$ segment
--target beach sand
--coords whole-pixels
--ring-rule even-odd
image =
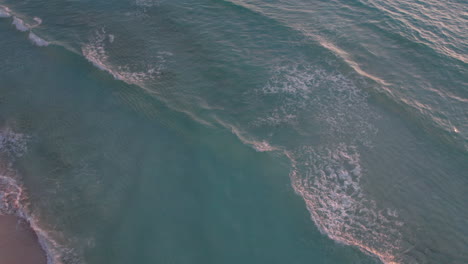
[[[0,215],[0,264],[46,264],[47,262],[46,256],[38,241],[37,237],[34,231],[32,230],[27,222],[14,216],[6,215]]]

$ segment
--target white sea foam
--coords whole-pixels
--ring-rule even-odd
[[[10,159],[20,157],[27,151],[27,144],[29,137],[23,134],[14,132],[10,129],[6,128],[0,130],[0,153],[6,154]]]
[[[36,23],[34,26],[35,27],[36,27],[42,24],[42,19],[38,17],[35,17],[33,18]]]
[[[13,20],[12,24],[16,26],[15,27],[20,31],[22,31],[24,32],[29,30],[30,29],[28,25],[22,20],[20,18],[14,17]]]
[[[29,211],[27,207],[28,199],[23,187],[15,180],[13,175],[4,175],[0,174],[0,215],[14,215],[27,221],[38,237],[38,241],[43,249],[47,257],[47,264],[62,264],[60,251],[64,248],[50,237],[49,233],[41,228],[38,220]]]
[[[16,27],[16,29],[23,32],[30,31],[29,34],[29,39],[35,44],[41,47],[50,45],[49,44],[49,43],[32,32],[31,33],[30,29],[38,26],[42,23],[42,19],[38,17],[34,17],[33,20],[37,23],[33,25],[30,25],[26,23],[21,19],[15,16],[14,15],[12,24]],[[0,17],[7,17],[11,16],[11,11],[6,7],[4,7],[0,6]]]
[[[247,136],[236,127],[235,126],[224,121],[219,118],[215,117],[215,119],[219,124],[228,129],[241,140],[244,144],[252,146],[256,151],[262,152],[266,152],[278,150],[278,148],[274,146],[272,146],[269,142],[262,140],[264,141],[259,141],[252,139]]]
[[[2,6],[0,6],[0,18],[6,18],[11,16],[11,10],[10,12],[9,8]]]
[[[262,98],[274,102],[275,107],[267,112],[267,116],[260,116],[254,123],[259,126],[276,125],[282,123],[288,123],[300,127],[301,131],[314,130],[320,129],[321,139],[320,146],[306,146],[290,150],[286,147],[277,147],[276,150],[282,150],[292,163],[290,176],[294,190],[303,198],[314,222],[319,229],[330,238],[341,243],[355,246],[367,253],[377,256],[385,263],[399,263],[403,258],[400,253],[404,251],[402,233],[401,229],[403,224],[396,210],[379,207],[375,201],[367,197],[362,188],[361,179],[365,173],[361,165],[358,148],[372,146],[372,137],[378,132],[372,123],[378,116],[372,112],[367,100],[367,95],[348,78],[338,73],[305,63],[275,67],[267,84],[256,93]],[[313,123],[312,125],[304,124],[303,120]],[[340,144],[335,142],[346,142]]]
[[[151,93],[156,93],[155,91],[145,88],[147,87],[146,83],[154,80],[160,77],[163,66],[163,64],[146,66],[145,71],[133,70],[132,65],[114,65],[110,62],[110,58],[106,49],[106,38],[109,37],[109,42],[115,38],[114,36],[107,35],[105,29],[100,30],[95,32],[94,36],[91,38],[90,42],[82,47],[82,52],[86,59],[100,69],[109,73],[116,79],[123,81],[129,84],[137,85]],[[140,64],[137,68],[141,68]],[[162,64],[165,61],[161,61]]]
[[[265,96],[274,101],[275,107],[256,119],[253,124],[257,126],[285,124],[298,125],[298,120],[302,119],[311,120],[318,123],[324,139],[351,138],[355,141],[371,146],[371,137],[378,131],[372,124],[372,120],[379,117],[372,112],[367,102],[367,95],[348,78],[339,73],[327,71],[319,67],[304,63],[292,65],[280,66],[273,68],[270,79],[264,87],[256,91],[262,101]],[[301,131],[308,131],[304,124],[301,124]]]
[[[16,182],[11,178],[6,176],[0,175],[0,214],[16,214],[19,207],[21,203],[20,201],[22,194],[22,188],[16,184]]]
[[[63,253],[66,252],[72,256],[72,252],[59,244],[51,236],[51,232],[44,229],[40,223],[39,219],[30,212],[28,198],[24,187],[20,184],[16,173],[12,166],[11,162],[20,157],[27,151],[27,144],[29,141],[29,137],[23,134],[15,132],[8,128],[0,129],[0,215],[13,215],[26,220],[37,235],[39,242],[47,256],[47,260],[48,264],[62,264]]]
[[[83,47],[82,48],[82,52],[85,57],[97,67],[102,70],[107,71],[109,71],[104,63],[108,60],[108,57],[104,48],[103,43],[103,42],[105,38],[104,32],[98,30],[91,40],[91,42]]]
[[[373,200],[366,197],[361,187],[361,179],[364,173],[356,147],[340,144],[335,149],[304,147],[294,152],[284,152],[292,161],[293,169],[290,175],[294,189],[304,200],[314,222],[322,232],[334,240],[349,245],[356,246],[365,252],[378,256],[385,263],[399,263],[398,253],[402,251],[401,245],[402,237],[399,228],[403,224],[398,218],[397,211],[389,209],[379,209],[377,205]]]
[[[29,35],[29,39],[36,45],[41,47],[48,46],[49,44],[49,42],[48,42],[43,39],[39,37],[35,34],[32,32],[30,32]]]

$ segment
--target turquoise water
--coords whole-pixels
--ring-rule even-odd
[[[350,263],[468,263],[468,56],[467,5],[464,1],[345,0],[324,1],[284,0],[234,0],[230,1],[138,0],[90,1],[82,0],[0,0],[0,213],[12,213],[27,218],[37,233],[51,263]]]

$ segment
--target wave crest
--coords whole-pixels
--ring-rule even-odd
[[[362,169],[360,162],[360,157],[356,147],[341,144],[334,149],[305,147],[295,152],[285,152],[292,162],[293,169],[290,175],[294,189],[304,200],[314,222],[322,232],[334,240],[349,245],[356,246],[365,252],[377,256],[385,263],[399,263],[398,253],[402,251],[402,236],[399,229],[403,224],[398,218],[397,211],[388,209],[380,210],[374,201],[366,197],[361,187]]]
[[[29,35],[29,39],[36,45],[40,47],[44,47],[49,45],[49,42],[41,38],[32,32],[30,32]]]
[[[114,42],[115,36],[111,34],[107,35],[104,28],[96,32],[90,41],[90,42],[82,47],[82,53],[88,61],[100,69],[109,73],[116,79],[126,82],[127,84],[131,84],[139,86],[145,89],[147,82],[158,79],[160,77],[163,65],[152,66],[154,65],[146,66],[144,71],[134,70],[132,65],[112,65],[110,58],[106,49],[106,46]],[[147,90],[154,93],[155,92],[148,89]]]
[[[242,131],[235,126],[224,121],[217,117],[215,117],[215,120],[221,125],[225,128],[230,130],[233,134],[237,136],[237,138],[243,142],[243,143],[252,147],[257,151],[260,152],[267,152],[279,150],[277,147],[273,146],[268,142],[264,140],[263,141],[259,141],[252,139],[244,134]]]
[[[7,7],[1,6],[0,7],[0,18],[7,18],[11,16],[10,11]]]
[[[306,131],[311,133],[319,127],[322,137],[333,141],[337,139],[360,143],[371,146],[371,137],[377,133],[377,128],[372,124],[372,120],[377,119],[378,115],[372,112],[367,101],[368,95],[356,86],[354,82],[342,74],[328,71],[320,67],[303,63],[298,64],[279,66],[272,69],[271,78],[257,93],[261,100],[274,100],[275,108],[270,110],[264,115],[257,118],[253,123],[257,126],[269,125],[270,126],[285,123],[292,125],[301,131]],[[308,124],[308,122],[315,122],[315,124]]]
[[[0,215],[13,215],[27,221],[38,237],[38,241],[46,254],[48,264],[63,264],[63,258],[71,259],[75,258],[73,252],[60,244],[52,238],[51,231],[43,229],[39,219],[29,209],[30,206],[28,197],[24,186],[19,183],[17,174],[12,167],[13,161],[26,153],[27,149],[27,145],[30,137],[21,133],[17,133],[7,128],[0,130]]]
[[[12,26],[13,25],[14,25],[16,29],[22,32],[29,32],[28,36],[32,43],[40,47],[44,47],[49,45],[50,43],[37,35],[30,30],[41,25],[42,23],[42,19],[38,17],[34,17],[33,20],[36,24],[31,24],[27,23],[22,19],[18,17],[18,15],[12,12],[8,7],[0,6],[0,18],[5,17],[9,17],[13,16]]]
[[[17,30],[24,32],[29,30],[30,28],[23,20],[17,17],[14,17],[13,20],[12,24],[16,27]]]

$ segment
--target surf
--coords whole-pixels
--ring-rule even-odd
[[[14,131],[8,127],[0,129],[0,215],[14,216],[25,221],[31,228],[37,236],[38,242],[42,248],[46,256],[48,264],[63,264],[62,259],[71,251],[53,239],[50,231],[44,228],[40,219],[31,212],[29,208],[30,202],[25,188],[20,182],[18,174],[13,167],[14,161],[27,153],[28,136]]]

